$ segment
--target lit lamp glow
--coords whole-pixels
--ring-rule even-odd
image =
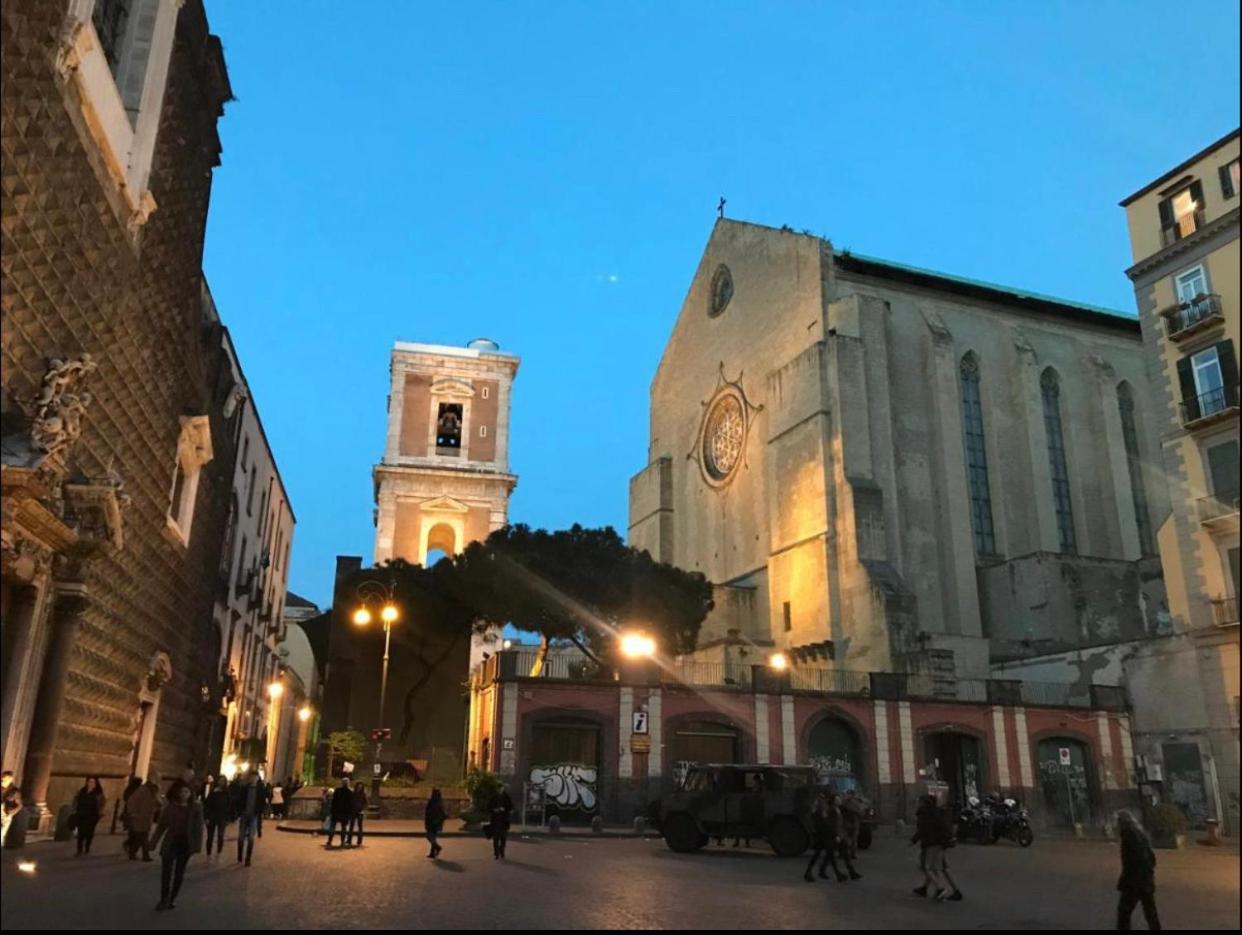
[[[390,624],[397,621],[399,615],[397,607],[390,603],[384,606],[381,610],[381,618],[384,623]]]
[[[22,860],[17,863],[17,867],[22,873],[32,874],[37,870],[37,862],[30,860]]]
[[[371,622],[371,614],[367,608],[364,606],[359,608],[353,613],[352,620],[355,625],[364,626]]]
[[[305,722],[311,718],[312,714],[312,709],[308,706],[304,706],[298,710],[298,717],[300,721]]]
[[[788,662],[787,657],[782,653],[778,652],[772,654],[769,658],[768,663],[771,668],[778,671],[784,671],[788,666]]]
[[[631,632],[621,635],[620,647],[623,655],[630,659],[649,658],[655,654],[656,646],[654,639],[642,632]]]
[[[268,688],[269,696],[273,699],[277,699],[283,694],[284,688],[283,684],[277,681],[270,684]]]
[[[232,782],[238,772],[238,763],[235,755],[229,754],[224,760],[221,766],[220,772],[228,781]]]
[[[503,642],[502,647],[505,651],[512,647],[512,640],[506,638]]]

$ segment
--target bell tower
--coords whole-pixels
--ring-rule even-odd
[[[398,557],[425,566],[429,553],[457,554],[471,541],[480,540],[507,522],[509,498],[518,480],[509,470],[509,425],[511,389],[521,358],[501,350],[496,342],[480,337],[461,347],[397,342],[392,350],[386,445],[382,460],[373,470],[376,510],[375,563]]]

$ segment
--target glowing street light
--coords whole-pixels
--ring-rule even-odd
[[[298,717],[301,722],[306,722],[312,717],[313,711],[309,705],[305,705],[298,710]]]
[[[381,620],[386,624],[390,624],[399,620],[399,613],[397,607],[391,603],[387,603],[381,610]]]
[[[273,681],[268,687],[268,695],[274,700],[280,698],[284,691],[284,687],[282,683],[278,681]]]
[[[773,670],[780,671],[787,669],[788,665],[788,659],[782,652],[776,652],[771,655],[768,660],[768,664]]]
[[[17,863],[17,867],[22,873],[33,874],[37,869],[37,863],[32,860],[22,860]]]
[[[390,578],[386,584],[372,580],[364,581],[356,587],[356,593],[361,603],[351,616],[355,625],[366,626],[374,620],[367,604],[374,602],[380,606],[379,617],[382,622],[385,637],[379,700],[379,727],[373,736],[376,740],[375,757],[376,765],[380,762],[382,742],[379,737],[383,727],[390,654],[391,626],[401,618],[396,602],[396,580]],[[379,789],[379,777],[377,773],[372,780],[372,793],[378,801]]]
[[[360,626],[366,626],[371,622],[372,618],[370,612],[367,607],[363,606],[353,612],[352,619],[354,624]]]
[[[656,649],[656,644],[653,638],[642,632],[627,632],[621,636],[620,645],[622,654],[630,659],[649,658],[655,655]]]
[[[511,648],[513,644],[511,639],[505,639],[502,644],[502,649],[507,650]]]

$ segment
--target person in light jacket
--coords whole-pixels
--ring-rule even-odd
[[[129,830],[126,847],[129,858],[134,861],[140,848],[143,855],[143,861],[152,861],[148,837],[158,811],[164,800],[159,788],[160,777],[154,773],[146,782],[131,794],[125,805],[126,826]]]
[[[159,845],[162,864],[161,871],[161,898],[156,907],[158,911],[174,909],[190,857],[201,850],[204,820],[201,802],[194,800],[192,786],[184,783],[177,786],[175,800],[168,803],[163,810],[150,843],[151,848]]]

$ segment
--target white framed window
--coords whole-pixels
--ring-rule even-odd
[[[1221,403],[1223,407],[1223,395],[1222,390],[1224,383],[1217,347],[1211,347],[1192,356],[1191,366],[1196,392],[1202,402],[1206,398],[1209,402],[1214,401],[1217,396],[1221,397]]]
[[[136,234],[156,206],[148,185],[174,39],[175,27],[182,0],[71,0],[55,63],[66,92],[66,105],[78,118],[79,131],[94,143],[103,159],[99,160],[116,188],[131,234]]]
[[[1236,196],[1242,186],[1242,180],[1240,180],[1240,161],[1236,158],[1229,163],[1219,168],[1219,173],[1223,198],[1227,200]]]
[[[481,389],[481,399],[488,399],[490,394],[490,387],[484,386]]]
[[[180,544],[189,545],[197,490],[202,465],[212,461],[213,455],[209,421],[207,415],[190,417],[181,417],[182,428],[178,442],[168,509],[166,517],[166,528]]]
[[[1209,290],[1204,266],[1200,265],[1179,274],[1175,277],[1177,298],[1180,303],[1192,303],[1197,296],[1206,294]]]
[[[487,426],[481,424],[479,433],[481,438],[486,438],[488,433]]]

